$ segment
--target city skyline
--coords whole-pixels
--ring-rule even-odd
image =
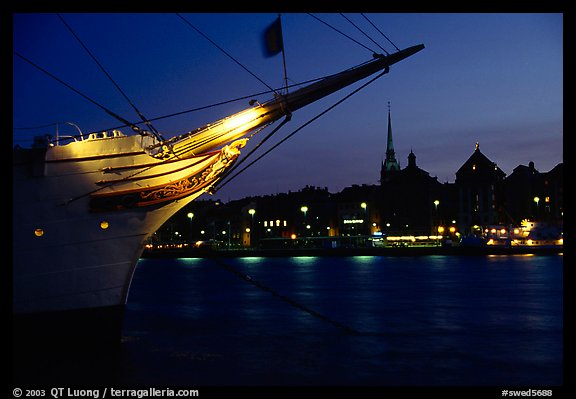
[[[412,150],[419,166],[442,182],[453,182],[459,166],[472,154],[476,141],[484,153],[509,175],[516,166],[533,162],[538,170],[545,173],[563,161],[563,14],[366,14],[400,49],[423,42],[425,50],[392,67],[389,73],[305,129],[218,191],[215,196],[225,201],[249,196],[294,191],[308,185],[326,187],[333,193],[353,184],[377,184],[386,149],[387,105],[390,101],[396,158],[403,169]],[[148,119],[267,90],[173,14],[63,14],[64,17]],[[132,111],[54,14],[14,14],[14,49],[113,110],[134,120]],[[13,60],[14,127],[27,127],[66,121],[76,122],[84,132],[118,126],[117,121],[15,56]],[[339,71],[370,58],[371,53],[306,14],[282,14],[288,79],[292,84]],[[281,88],[283,79],[282,57],[265,58],[261,50],[261,33],[277,16],[272,14],[181,14],[270,85]],[[247,99],[239,104],[154,122],[155,127],[169,138],[247,107]],[[294,114],[292,121],[278,135],[278,141],[354,89],[353,87]],[[314,15],[370,46],[375,48],[337,13]],[[14,130],[15,145],[39,132]],[[389,52],[396,50],[372,29],[368,32]],[[343,14],[356,23],[369,30],[360,14]],[[130,27],[157,25],[164,29],[134,29]],[[269,95],[256,97],[266,101]]]

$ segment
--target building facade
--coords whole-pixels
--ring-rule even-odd
[[[502,205],[504,201],[503,193],[505,173],[492,161],[481,152],[478,143],[476,143],[475,150],[456,173],[455,185],[458,197],[458,215],[457,220],[459,229],[467,233],[477,229],[472,226],[483,226],[501,224],[505,223]]]
[[[509,176],[481,151],[478,142],[470,156],[455,173],[455,182],[443,184],[417,165],[416,156],[412,150],[408,156],[408,164],[403,170],[396,159],[392,134],[391,116],[389,108],[385,160],[381,163],[379,185],[352,185],[337,193],[330,193],[327,188],[307,186],[298,191],[257,197],[249,197],[226,203],[210,200],[192,202],[167,222],[154,236],[155,242],[196,242],[213,241],[227,247],[239,247],[307,245],[322,246],[371,245],[371,237],[418,235],[426,236],[440,234],[452,238],[481,233],[485,227],[494,225],[517,226],[525,219],[561,224],[563,217],[563,163],[559,164],[548,172],[540,173],[532,162],[516,167]]]
[[[512,173],[505,181],[505,201],[503,206],[511,224],[519,224],[523,219],[540,220],[556,223],[562,220],[563,214],[563,163],[556,165],[550,172],[540,173],[535,167],[534,162],[529,162],[528,166],[520,165],[515,168]]]

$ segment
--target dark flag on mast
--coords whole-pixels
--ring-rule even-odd
[[[264,52],[266,56],[270,57],[278,54],[284,50],[283,42],[281,20],[279,15],[276,20],[265,30],[264,35]]]

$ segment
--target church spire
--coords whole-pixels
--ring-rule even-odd
[[[383,169],[386,171],[395,171],[400,170],[400,166],[395,157],[395,153],[394,148],[392,135],[391,118],[390,106],[390,102],[388,102],[388,124],[387,141],[386,158],[384,162]]]

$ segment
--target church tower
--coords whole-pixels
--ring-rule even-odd
[[[387,142],[386,157],[381,167],[381,183],[388,181],[395,172],[400,171],[400,166],[395,157],[395,152],[393,142],[391,123],[390,102],[388,102],[388,121]]]

